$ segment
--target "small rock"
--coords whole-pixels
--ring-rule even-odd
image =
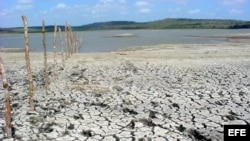
[[[186,129],[182,124],[181,125],[176,127],[176,129],[180,131],[181,132],[185,131]]]
[[[94,136],[94,132],[90,130],[83,130],[82,133],[82,135],[86,137],[90,137]]]
[[[135,124],[134,120],[130,120],[132,121],[126,126],[126,128],[133,129],[135,128]]]
[[[122,87],[118,86],[114,86],[111,88],[119,92],[120,92],[124,90]]]
[[[67,127],[69,130],[73,130],[75,128],[74,125],[75,124],[69,123],[71,124]]]
[[[39,113],[35,111],[29,111],[28,110],[27,115],[39,115]]]

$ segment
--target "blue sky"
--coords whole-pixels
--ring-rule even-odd
[[[23,26],[22,24],[21,15],[27,15],[29,26],[40,26],[42,20],[45,20],[46,25],[52,25],[55,23],[63,25],[67,22],[74,26],[87,24],[95,22],[114,21],[119,21],[121,20],[142,22],[168,18],[191,18],[214,19],[227,19],[250,20],[250,0],[1,0],[0,5],[0,27],[10,27]]]

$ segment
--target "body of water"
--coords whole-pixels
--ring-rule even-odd
[[[162,44],[196,44],[219,43],[223,43],[227,42],[227,38],[215,38],[211,36],[229,35],[234,34],[250,33],[250,29],[231,30],[223,29],[170,29],[168,30],[115,30],[93,31],[87,31],[77,32],[82,38],[82,45],[81,52],[103,52],[115,50],[124,48],[128,47],[139,46],[155,45]],[[24,39],[23,34],[0,34],[0,48],[24,48]],[[43,52],[42,41],[42,33],[29,33],[30,48],[35,52]],[[46,43],[48,52],[53,50],[53,33],[46,33]],[[111,37],[114,35],[120,34],[124,34],[129,33],[135,35],[135,37]],[[60,46],[59,39],[57,36],[57,48],[59,52]],[[64,32],[63,34],[63,40],[64,38]]]

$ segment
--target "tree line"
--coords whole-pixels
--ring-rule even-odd
[[[166,18],[168,19],[158,20],[149,22],[145,22],[123,21],[116,21],[100,22],[79,26],[72,26],[73,31],[79,31],[98,30],[115,30],[115,29],[119,30],[136,29],[235,29],[250,28],[250,21],[234,20],[211,19],[194,19],[176,18],[178,19],[172,18]],[[23,33],[23,28],[21,27],[17,27],[13,28],[0,28],[0,33]],[[32,33],[40,32],[41,26],[32,26],[34,27],[30,27],[29,32]],[[49,25],[47,26],[46,27],[46,31],[49,32],[54,32],[54,27],[53,25]],[[63,31],[64,26],[58,25],[62,30]]]

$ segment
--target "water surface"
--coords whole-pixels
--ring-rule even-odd
[[[215,38],[210,36],[226,35],[246,33],[250,33],[250,29],[231,30],[225,29],[171,29],[167,30],[116,30],[94,31],[85,31],[77,32],[82,38],[82,45],[81,52],[103,52],[115,50],[124,48],[128,47],[139,46],[153,45],[164,44],[195,44],[218,43],[223,43],[227,42],[227,38]],[[24,48],[24,43],[23,34],[0,34],[0,48]],[[42,33],[30,33],[29,36],[30,46],[34,51],[32,52],[43,52],[42,41]],[[52,51],[53,43],[53,33],[46,33],[46,43],[48,51]],[[135,37],[111,37],[114,35],[119,34],[123,34],[125,33],[130,33],[136,35]],[[59,38],[57,38],[57,46],[58,52],[60,49]],[[64,40],[64,34],[62,31],[63,35]]]

